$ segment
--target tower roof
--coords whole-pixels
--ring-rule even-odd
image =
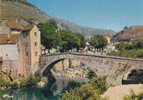
[[[24,31],[30,31],[33,27],[35,25],[30,25],[24,26],[20,24],[19,24],[12,22],[8,21],[6,22],[9,28],[12,29]]]

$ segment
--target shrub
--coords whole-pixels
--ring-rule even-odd
[[[34,76],[32,75],[28,77],[21,80],[20,82],[20,86],[23,87],[31,87],[36,86],[36,85],[38,82],[39,80]]]
[[[80,83],[75,81],[70,81],[66,87],[65,86],[64,91],[72,89],[79,88],[81,85],[82,84],[84,83]]]
[[[41,81],[47,84],[48,82],[48,81],[47,77],[43,77],[42,76]]]
[[[104,48],[107,44],[107,40],[103,37],[105,36],[99,35],[94,35],[91,40],[90,42],[91,46],[95,47],[93,48],[99,48],[97,49],[101,48]]]
[[[89,69],[88,75],[88,79],[92,79],[93,77],[97,77],[96,73],[94,71],[90,70]]]
[[[90,81],[90,82],[84,85],[83,85],[79,88],[72,89],[63,94],[61,100],[101,100],[101,99],[100,95],[105,91],[106,91],[107,88],[105,80],[105,76],[104,78],[99,78],[95,77],[91,80]]]
[[[134,58],[143,58],[143,40],[140,40],[136,41],[132,41],[128,43],[124,42],[122,42],[116,45],[116,49],[118,49],[118,52],[114,52],[114,51],[108,54],[108,55],[115,56],[127,57]]]
[[[2,88],[3,87],[8,88],[10,86],[11,82],[9,78],[5,75],[2,73],[0,73],[0,87]]]

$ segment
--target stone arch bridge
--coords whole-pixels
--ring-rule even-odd
[[[53,65],[65,59],[76,59],[81,61],[79,62],[83,65],[87,65],[89,68],[97,73],[97,75],[102,76],[107,76],[107,82],[112,85],[122,84],[122,80],[126,73],[127,73],[135,69],[143,69],[143,59],[135,59],[123,57],[105,56],[88,55],[84,54],[74,53],[62,53],[64,54],[59,54],[45,55],[41,56],[40,67],[40,71],[42,75],[48,71],[53,67]]]

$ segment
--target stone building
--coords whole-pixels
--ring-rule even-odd
[[[16,22],[2,21],[1,20],[0,27],[0,56],[2,59],[2,61],[1,70],[6,72],[6,73],[10,74],[14,77],[21,76],[26,76],[32,73],[33,73],[38,70],[38,68],[41,52],[40,34],[40,32],[37,26],[33,24],[29,24],[24,26],[25,25],[17,24]]]
[[[106,35],[104,37],[107,41],[109,45],[111,42],[111,38],[113,37]]]

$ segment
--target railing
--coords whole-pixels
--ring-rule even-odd
[[[70,55],[72,55],[75,56],[73,55],[78,56],[88,56],[93,57],[106,58],[116,59],[125,60],[139,61],[143,61],[143,59],[133,58],[122,57],[114,56],[105,56],[99,55],[89,54],[85,54],[74,52],[67,52],[63,53],[59,53],[51,54],[41,55],[44,56],[48,56],[46,57],[51,56],[59,56],[64,55],[62,56],[66,55],[64,56]]]

